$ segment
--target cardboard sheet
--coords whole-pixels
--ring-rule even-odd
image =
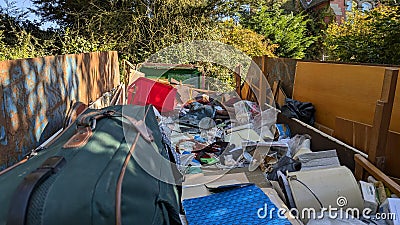
[[[249,183],[249,181],[244,173],[227,174],[219,175],[205,175],[202,173],[198,174],[190,174],[185,176],[185,181],[183,184],[183,188],[182,199],[186,199],[200,197],[212,194],[206,189],[205,184],[216,186],[235,184],[245,183]]]

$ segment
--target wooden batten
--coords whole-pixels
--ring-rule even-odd
[[[381,96],[376,105],[371,137],[368,149],[369,156],[368,159],[380,169],[384,171],[386,158],[385,152],[386,144],[391,119],[396,89],[398,74],[398,68],[386,68],[384,78],[382,89]]]

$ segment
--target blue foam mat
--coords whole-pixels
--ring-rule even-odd
[[[278,215],[278,209],[261,189],[254,185],[244,187],[235,189],[198,198],[187,199],[182,202],[189,225],[248,225],[279,224],[292,224],[285,218],[280,218]]]

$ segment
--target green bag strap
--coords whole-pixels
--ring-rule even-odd
[[[177,211],[173,210],[174,208],[174,207],[170,202],[165,200],[159,199],[157,202],[162,211],[163,211],[164,223],[170,225],[180,225],[182,224],[180,219],[179,214]]]
[[[150,138],[150,142],[154,141],[153,140],[153,137],[151,133],[151,130],[146,126],[144,121],[148,114],[151,107],[147,107],[145,112],[144,115],[143,120],[138,121],[135,119],[131,117],[120,114],[122,116],[127,119],[136,127],[139,132],[136,136],[127,154],[123,163],[123,165],[118,177],[115,195],[116,196],[115,207],[115,214],[116,212],[115,221],[115,225],[121,225],[122,223],[122,215],[121,211],[122,199],[121,200],[122,192],[122,185],[125,174],[128,164],[130,160],[133,155],[136,145],[139,140],[140,136],[146,140],[146,138]],[[139,127],[142,132],[139,131],[138,127]],[[145,135],[151,135],[146,137]]]
[[[53,174],[58,172],[59,170],[66,162],[64,158],[60,156],[54,156],[49,158],[38,168],[34,171],[27,175],[24,179],[19,185],[13,195],[11,204],[8,212],[7,225],[25,225],[28,206],[32,193],[35,188],[41,184],[49,177]]]
[[[139,121],[134,118],[115,111],[113,110],[100,110],[98,111],[93,111],[80,116],[77,120],[77,127],[91,127],[92,130],[94,130],[96,125],[97,121],[103,118],[118,117],[123,117],[129,121],[136,129],[142,136],[145,140],[149,142],[153,141],[153,138],[151,130],[146,126],[144,121],[143,120],[139,120]]]

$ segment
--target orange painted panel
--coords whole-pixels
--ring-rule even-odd
[[[64,115],[68,109],[71,101],[81,101],[87,104],[93,101],[119,84],[118,53],[114,52],[99,52],[53,56],[38,58],[0,61],[0,171],[20,159],[29,151],[37,146],[61,128]]]

